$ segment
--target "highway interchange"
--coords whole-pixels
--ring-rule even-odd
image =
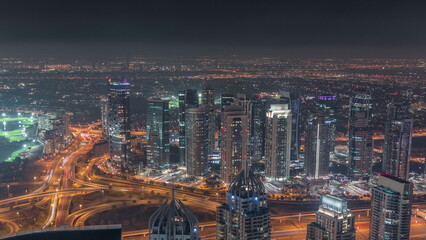
[[[107,177],[94,174],[93,167],[108,158],[104,157],[88,158],[88,154],[99,139],[99,133],[93,128],[98,124],[93,124],[85,127],[73,127],[74,140],[69,147],[54,156],[51,166],[42,182],[37,189],[24,195],[12,197],[0,200],[0,221],[4,227],[6,232],[12,233],[34,227],[49,227],[66,225],[71,226],[81,226],[86,224],[88,218],[102,212],[111,210],[118,205],[114,202],[105,202],[92,206],[81,206],[77,209],[71,207],[73,198],[91,193],[101,192],[103,197],[105,192],[110,191],[129,192],[142,194],[154,192],[166,198],[170,195],[170,187],[165,185],[157,185],[131,178],[125,179],[117,177]],[[314,211],[305,211],[298,214],[282,211],[278,208],[272,215],[273,239],[301,239],[305,238],[307,224],[314,221]],[[201,193],[186,191],[182,189],[176,189],[176,197],[183,200],[190,209],[201,209],[214,212],[223,199],[217,196],[207,196]],[[364,208],[352,210],[357,216],[356,224],[357,232],[357,239],[368,239],[368,209]],[[40,207],[47,206],[45,219],[34,219],[35,226],[24,226],[22,223],[24,212],[34,207]],[[412,222],[411,239],[426,239],[424,232],[426,221],[413,217]],[[202,239],[215,239],[215,221],[200,222]],[[123,232],[123,238],[128,240],[147,239],[147,226],[143,226],[138,230]],[[145,199],[137,199],[133,200],[126,200],[125,207],[136,206],[152,202]],[[76,173],[76,167],[81,160],[88,163],[85,168],[81,168]],[[414,208],[426,209],[426,203],[416,203]],[[81,136],[81,132],[90,135],[89,142]],[[156,205],[162,203],[157,201]]]

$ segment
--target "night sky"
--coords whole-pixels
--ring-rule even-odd
[[[186,1],[179,0],[169,1],[158,0],[154,1],[96,1],[92,0],[80,1],[40,0],[36,1],[8,0],[0,0],[0,53],[13,55],[38,54],[114,54],[189,55],[212,54],[242,54],[325,57],[329,56],[348,57],[423,57],[426,52],[426,10],[424,1],[384,1],[378,0],[364,1],[356,0],[324,1],[320,0],[312,1],[216,1],[212,0]]]

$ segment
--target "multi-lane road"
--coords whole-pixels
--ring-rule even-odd
[[[57,225],[83,226],[88,218],[101,212],[111,210],[115,204],[114,202],[104,202],[91,206],[87,206],[71,213],[71,202],[74,196],[99,191],[112,191],[147,193],[153,192],[165,196],[170,196],[171,187],[162,185],[155,185],[135,179],[124,179],[117,177],[105,177],[95,175],[92,169],[94,165],[106,160],[106,157],[91,158],[87,165],[77,173],[75,171],[77,163],[80,159],[88,160],[87,155],[99,137],[98,131],[91,131],[96,124],[87,127],[73,128],[74,140],[68,148],[55,155],[52,166],[40,187],[34,191],[21,196],[0,200],[0,222],[3,222],[10,232],[20,231],[22,226],[19,221],[20,211],[24,211],[34,205],[49,202],[48,213],[41,226],[45,227]],[[305,212],[298,214],[292,214],[278,211],[272,216],[273,239],[304,239],[306,232],[306,225],[314,220],[314,212]],[[219,197],[207,196],[201,193],[186,191],[182,189],[176,189],[176,197],[185,200],[185,204],[192,209],[201,209],[215,212],[217,206],[224,200]],[[366,209],[357,209],[353,211],[358,215],[356,226],[358,239],[368,239],[368,219]],[[205,239],[215,239],[215,222],[200,222],[201,236]],[[422,239],[422,232],[426,222],[420,218],[412,221],[412,239]],[[127,239],[146,239],[148,232],[147,228],[129,232],[124,232],[123,236]],[[127,202],[126,206],[134,206],[148,203],[146,199],[140,199],[135,201],[123,200]],[[84,133],[90,135],[88,143],[85,135],[85,145],[80,133]],[[417,208],[426,209],[426,203],[414,206]],[[15,204],[14,208],[10,208],[11,204]]]

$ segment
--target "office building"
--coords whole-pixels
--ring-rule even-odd
[[[408,240],[410,237],[410,223],[412,211],[413,189],[413,184],[404,180],[388,174],[381,174],[378,178],[377,187],[372,188],[371,205],[370,231],[369,236],[369,240],[381,240],[385,239],[390,240]]]
[[[230,104],[224,107],[221,120],[221,151],[222,155],[221,162],[221,180],[226,184],[230,184],[238,173],[242,170],[247,169],[249,157],[250,131],[250,122],[249,120],[250,116],[243,105]]]
[[[216,227],[217,235],[216,239],[221,240],[232,240],[236,239],[241,240],[267,240],[271,239],[271,227],[269,210],[267,204],[267,195],[264,186],[259,177],[254,172],[242,170],[232,183],[226,194],[226,202],[217,208],[217,223]]]
[[[206,108],[208,115],[208,136],[209,154],[212,154],[217,150],[215,149],[217,145],[215,139],[216,132],[217,130],[216,124],[217,116],[216,118],[215,99],[215,94],[213,89],[207,87],[201,91],[201,104],[206,106]]]
[[[252,109],[251,114],[251,154],[253,161],[259,161],[264,157],[265,153],[265,139],[266,123],[267,101],[266,99],[260,96],[256,96],[255,98],[251,100]]]
[[[307,230],[307,240],[356,240],[356,231],[354,226],[355,222],[355,217],[352,213],[347,207],[347,202],[340,198],[330,195],[323,195],[321,200],[321,204],[316,214],[316,221],[308,225]]]
[[[162,206],[153,213],[149,220],[149,224],[150,240],[199,240],[199,233],[198,220],[190,210],[179,200],[175,199],[174,194],[172,194],[172,198],[170,202],[166,201]]]
[[[326,94],[321,94],[323,95],[318,96],[316,100],[316,103],[318,111],[324,116],[326,116],[330,120],[333,127],[336,128],[337,123],[338,119],[337,104],[338,99],[336,95]],[[335,150],[335,130],[332,130],[334,131],[330,132],[329,138],[333,140],[330,144],[330,152],[334,152]]]
[[[291,161],[295,161],[299,159],[300,137],[300,126],[301,104],[301,99],[288,92],[282,91],[284,92],[280,92],[281,97],[280,95],[279,103],[282,104],[288,104],[292,114],[292,118],[291,139],[291,150],[290,157]]]
[[[186,145],[185,141],[186,137],[185,130],[185,113],[187,109],[194,108],[198,107],[198,100],[197,91],[193,89],[186,89],[188,90],[180,91],[178,96],[179,98],[179,158],[180,164],[185,165],[186,165],[185,160],[185,155]]]
[[[355,96],[350,99],[349,110],[348,139],[348,143],[349,165],[351,177],[356,180],[359,180],[367,178],[371,175],[372,167],[373,150],[372,129],[371,121],[372,113],[371,95],[365,91],[359,90]]]
[[[274,180],[282,180],[290,177],[290,165],[291,145],[292,123],[292,115],[288,104],[271,104],[270,108],[267,113],[266,126],[265,154],[266,164],[266,175]]]
[[[313,114],[307,123],[305,134],[305,146],[304,163],[306,175],[309,177],[316,179],[328,176],[329,174],[329,170],[330,158],[332,150],[332,146],[334,146],[334,135],[335,127],[333,121],[327,116],[317,116]]]
[[[108,97],[102,97],[100,102],[101,110],[101,115],[102,139],[108,140],[109,138],[109,133],[108,114]]]
[[[108,132],[108,137],[111,162],[112,166],[122,166],[127,163],[128,163],[131,157],[130,146],[130,84],[126,78],[119,79],[109,79],[109,91],[107,99],[107,108],[106,112],[107,116]]]
[[[399,178],[406,180],[409,178],[409,170],[411,150],[411,145],[413,124],[413,120],[409,110],[409,105],[402,103],[397,103],[389,105],[388,110],[385,133],[383,160],[383,171]]]
[[[208,124],[209,118],[207,105],[203,105],[197,108],[187,109],[186,112],[186,155],[185,160],[187,168],[187,173],[190,175],[199,176],[203,176],[208,167],[209,147],[209,141],[208,136],[209,126]]]
[[[165,100],[150,98],[152,99],[148,99],[147,120],[146,122],[147,126],[147,167],[152,168],[162,168],[169,164],[170,158],[170,140],[169,135],[170,125],[169,106],[169,102]]]

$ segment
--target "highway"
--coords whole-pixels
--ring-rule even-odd
[[[91,159],[84,168],[80,168],[78,173],[74,172],[78,161],[85,158],[99,138],[99,133],[90,134],[95,124],[86,127],[72,128],[75,138],[69,147],[54,156],[53,164],[40,187],[34,191],[21,196],[0,200],[0,222],[4,222],[9,232],[19,231],[22,227],[19,223],[19,211],[24,211],[34,205],[41,205],[49,201],[47,219],[43,219],[42,228],[57,225],[81,226],[85,224],[88,218],[102,212],[111,210],[114,205],[120,207],[122,202],[126,201],[126,207],[147,204],[148,200],[139,199],[134,202],[129,200],[121,200],[99,203],[93,206],[87,206],[71,213],[71,202],[75,196],[100,191],[112,191],[159,194],[163,196],[170,196],[172,185],[153,184],[133,178],[123,179],[117,176],[107,177],[96,175],[93,169],[107,159],[107,155]],[[278,210],[271,218],[273,230],[273,239],[304,239],[306,232],[306,225],[314,220],[314,212],[304,212],[300,214],[290,214],[282,213]],[[221,197],[209,196],[201,193],[188,191],[178,188],[174,195],[192,209],[199,209],[214,211],[224,201]],[[367,209],[356,209],[352,211],[360,216],[356,224],[359,239],[368,239],[368,226]],[[201,222],[200,226],[203,239],[215,239],[215,222]],[[426,222],[421,219],[413,220],[412,239],[421,239],[422,228]],[[124,238],[129,240],[136,239],[146,239],[147,229],[143,229],[123,233]],[[81,133],[89,134],[90,139],[87,143],[83,144]],[[426,209],[426,202],[413,206],[417,208]],[[8,209],[14,203],[16,205]]]

